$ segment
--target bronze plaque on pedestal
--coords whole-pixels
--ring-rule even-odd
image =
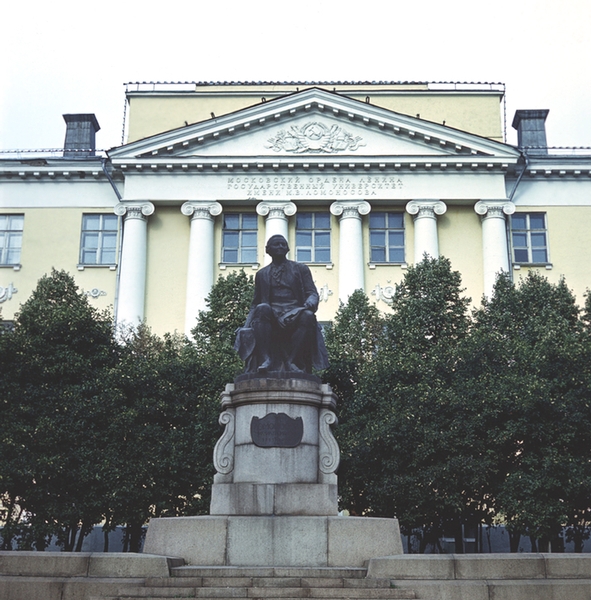
[[[303,434],[303,421],[301,417],[293,418],[284,413],[269,413],[264,418],[253,417],[251,423],[251,436],[254,444],[259,447],[282,447],[291,448],[296,447],[300,444]]]

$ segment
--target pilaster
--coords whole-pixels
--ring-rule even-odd
[[[481,216],[482,228],[483,258],[484,293],[490,298],[498,274],[503,271],[509,272],[509,253],[506,223],[506,216],[515,213],[515,205],[507,199],[495,201],[478,201],[474,207],[475,212]]]
[[[434,258],[439,256],[438,236],[437,225],[437,217],[445,214],[447,207],[445,203],[439,200],[412,200],[406,204],[406,211],[414,217],[414,263],[416,264],[420,262],[426,254]]]
[[[147,225],[148,217],[154,213],[155,207],[151,202],[123,202],[117,204],[114,209],[115,214],[124,218],[123,229],[123,240],[121,257],[120,278],[116,311],[116,319],[117,325],[137,325],[144,319],[146,274],[147,240]]]
[[[182,214],[191,217],[189,250],[186,289],[185,322],[185,335],[190,336],[200,310],[206,310],[205,301],[214,282],[214,218],[222,213],[222,206],[218,202],[196,201],[184,202],[181,208]]]
[[[277,201],[263,201],[257,205],[256,210],[258,215],[266,217],[265,222],[265,244],[272,235],[281,235],[288,241],[288,217],[294,216],[297,211],[297,207],[293,202]],[[265,264],[269,264],[272,258],[265,254]]]
[[[330,213],[339,217],[339,299],[345,303],[356,289],[364,289],[364,259],[362,229],[362,216],[369,214],[372,206],[365,200],[353,200],[351,201],[336,201],[330,207]]]

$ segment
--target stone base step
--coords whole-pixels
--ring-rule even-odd
[[[144,588],[122,595],[112,596],[91,596],[88,600],[167,600],[171,598],[201,598],[201,600],[234,600],[237,598],[260,598],[260,596],[253,595],[247,596],[241,596],[233,594],[230,588],[225,596],[209,596],[193,595],[194,589],[186,588],[175,588],[161,589],[156,591]],[[413,600],[418,598],[413,590],[403,589],[391,589],[388,598],[392,600]],[[278,595],[274,596],[264,596],[265,600],[301,600],[301,598],[314,598],[318,596],[289,596]],[[344,598],[347,600],[358,598],[364,600],[367,596],[331,596],[331,598]]]
[[[355,578],[362,579],[366,577],[367,569],[363,568],[329,567],[240,567],[218,566],[183,566],[171,568],[172,577],[253,577],[280,578],[284,577],[293,578]]]

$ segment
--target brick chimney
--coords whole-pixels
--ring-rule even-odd
[[[63,156],[69,158],[94,156],[96,147],[95,136],[96,132],[101,129],[94,114],[64,114],[63,117],[66,123],[66,134],[64,144],[64,151]]]
[[[543,110],[517,110],[513,120],[512,127],[517,130],[518,138],[518,148],[527,150],[529,154],[548,154],[545,124],[545,120],[550,110],[545,109]]]

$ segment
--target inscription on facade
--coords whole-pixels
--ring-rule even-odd
[[[264,418],[253,417],[251,421],[251,436],[254,444],[259,447],[284,447],[291,448],[296,447],[300,444],[303,434],[303,421],[301,417],[293,418],[284,413],[269,413]]]
[[[250,176],[232,176],[227,178],[227,190],[246,193],[258,197],[314,197],[319,196],[332,198],[337,197],[364,197],[378,196],[385,192],[403,189],[403,182],[397,176],[374,176],[370,175],[361,177],[335,176]]]

